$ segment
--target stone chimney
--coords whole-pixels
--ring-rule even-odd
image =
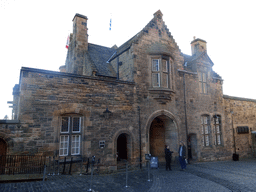
[[[66,70],[66,66],[64,65],[63,65],[59,67],[60,72],[64,72],[65,74]]]
[[[72,46],[71,49],[73,49],[73,56],[72,54],[70,63],[71,65],[68,71],[67,72],[76,74],[81,75],[83,74],[83,60],[85,52],[88,50],[88,46],[87,21],[87,17],[83,15],[79,14],[76,14],[73,19],[73,35],[71,45]]]
[[[198,55],[203,52],[206,51],[207,51],[206,45],[207,43],[206,41],[198,38],[196,40],[195,36],[194,39],[191,43],[192,56],[194,56]]]

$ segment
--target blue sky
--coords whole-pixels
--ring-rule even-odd
[[[107,46],[112,46],[115,44],[119,46],[137,33],[152,19],[155,12],[160,9],[163,14],[163,18],[172,35],[183,53],[187,54],[191,54],[190,42],[193,40],[193,36],[206,40],[208,53],[214,63],[213,69],[224,79],[223,90],[226,95],[256,99],[256,95],[251,83],[256,81],[254,73],[256,62],[254,59],[256,40],[256,29],[254,25],[256,16],[254,8],[255,2],[251,0],[238,1],[224,0],[205,1],[199,0],[182,0],[176,1],[172,0],[144,1],[133,0],[129,1],[117,1],[85,0],[81,1],[75,0],[70,1],[50,0],[39,1],[17,0],[0,0],[0,35],[1,39],[0,54],[0,62],[1,66],[0,75],[0,84],[1,88],[0,103],[0,119],[7,115],[11,118],[11,110],[8,106],[7,101],[12,101],[12,89],[15,84],[19,83],[19,75],[21,67],[27,67],[44,69],[58,71],[60,66],[65,64],[67,50],[65,47],[67,36],[72,30],[72,20],[75,14],[79,13],[88,17],[88,26],[89,42],[100,45]],[[109,22],[112,14],[112,29],[110,33],[109,29]]]

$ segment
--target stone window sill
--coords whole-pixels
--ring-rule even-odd
[[[155,88],[152,87],[148,89],[150,93],[174,93],[174,91],[173,90],[168,88],[154,87]]]

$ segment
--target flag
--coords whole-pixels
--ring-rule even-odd
[[[110,19],[110,25],[109,29],[111,32],[111,27],[112,19]]]
[[[70,40],[68,35],[66,45],[67,50],[69,47],[69,42]]]

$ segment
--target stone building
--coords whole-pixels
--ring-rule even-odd
[[[212,68],[214,64],[207,53],[206,41],[199,39],[194,39],[191,43],[192,55],[183,54],[163,21],[163,15],[159,9],[154,15],[152,20],[137,34],[119,47],[115,46],[111,48],[96,45],[88,42],[87,16],[76,14],[73,20],[73,32],[70,37],[71,41],[69,47],[65,65],[60,67],[60,72],[22,67],[19,84],[14,87],[14,115],[16,124],[11,126],[6,122],[1,121],[2,125],[0,129],[0,144],[6,147],[5,154],[43,154],[77,158],[95,156],[105,165],[115,165],[119,159],[125,159],[137,162],[148,153],[159,157],[160,161],[164,159],[164,146],[168,144],[176,157],[180,140],[190,147],[188,154],[194,160],[205,161],[221,159],[231,159],[234,151],[242,156],[252,155],[254,147],[253,142],[256,127],[255,114],[256,100],[237,98],[223,95],[222,86],[223,80]]]

